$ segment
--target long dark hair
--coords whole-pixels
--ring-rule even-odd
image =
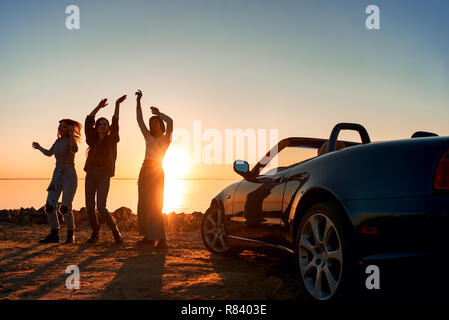
[[[150,133],[154,138],[155,136],[154,130],[152,130],[151,124],[151,120],[154,119],[158,119],[159,121],[161,130],[164,135],[166,129],[165,128],[165,124],[163,120],[158,116],[152,116],[149,120]]]
[[[98,133],[96,129],[99,124],[100,121],[105,119],[108,124],[108,129],[110,126],[109,120],[103,117],[101,117],[97,119],[94,126],[95,131],[95,135],[96,135],[98,139]],[[91,149],[89,148],[91,147],[88,147],[85,152],[85,156],[87,157]]]
[[[70,119],[63,119],[59,121],[59,123],[64,122],[68,125],[71,126],[73,126],[74,132],[74,139],[78,144],[81,139],[81,135],[82,125],[78,122],[74,120]],[[60,135],[58,130],[57,137],[60,138]]]
[[[106,120],[106,121],[108,124],[108,129],[110,126],[109,120],[104,117],[101,117],[96,120],[94,128],[96,129],[99,124],[100,121],[102,120]],[[98,134],[98,133],[95,129],[96,134]]]

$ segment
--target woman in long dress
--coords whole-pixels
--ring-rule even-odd
[[[136,92],[137,100],[137,121],[140,129],[145,139],[146,147],[145,158],[139,174],[138,187],[138,209],[137,207],[138,218],[139,234],[145,236],[139,243],[154,245],[157,240],[157,248],[166,248],[167,246],[164,219],[162,211],[163,205],[164,179],[164,174],[162,166],[162,162],[166,152],[171,142],[171,138],[173,130],[173,120],[168,116],[162,113],[155,107],[151,107],[151,110],[154,115],[149,119],[149,131],[144,122],[142,114],[141,103],[142,92],[140,90]]]

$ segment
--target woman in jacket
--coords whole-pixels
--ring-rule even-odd
[[[116,243],[122,243],[123,240],[115,221],[106,207],[107,198],[109,190],[111,177],[115,175],[115,164],[117,156],[117,144],[119,141],[119,128],[118,124],[120,104],[126,99],[126,94],[116,101],[114,114],[112,118],[112,124],[110,125],[108,119],[101,117],[95,121],[95,117],[98,111],[107,106],[107,99],[101,100],[97,107],[86,117],[85,126],[86,141],[89,147],[86,162],[84,168],[86,172],[85,187],[86,209],[92,230],[91,236],[87,242],[90,243],[95,243],[99,241],[99,235],[100,225],[95,210],[95,196],[97,196],[97,210],[111,230]]]

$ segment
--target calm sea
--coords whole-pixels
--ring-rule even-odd
[[[168,213],[174,211],[178,213],[183,212],[190,213],[194,211],[200,211],[204,212],[208,207],[212,198],[226,186],[238,180],[175,180],[166,182],[165,186],[164,201],[164,213]],[[33,207],[37,209],[45,204],[47,194],[46,189],[51,180],[0,180],[0,209],[11,209]],[[123,206],[130,208],[135,212],[137,207],[137,180],[111,180],[111,183],[107,206],[110,211],[112,211]],[[84,188],[84,180],[80,179],[78,182],[78,187],[73,204],[73,208],[78,210],[85,205]]]

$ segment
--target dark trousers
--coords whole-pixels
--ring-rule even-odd
[[[85,182],[85,189],[86,209],[91,227],[94,232],[98,232],[100,227],[98,218],[95,212],[95,194],[97,197],[97,208],[98,212],[115,235],[119,233],[118,229],[113,217],[106,208],[106,204],[110,183],[110,176],[102,168],[96,167],[88,167]]]

